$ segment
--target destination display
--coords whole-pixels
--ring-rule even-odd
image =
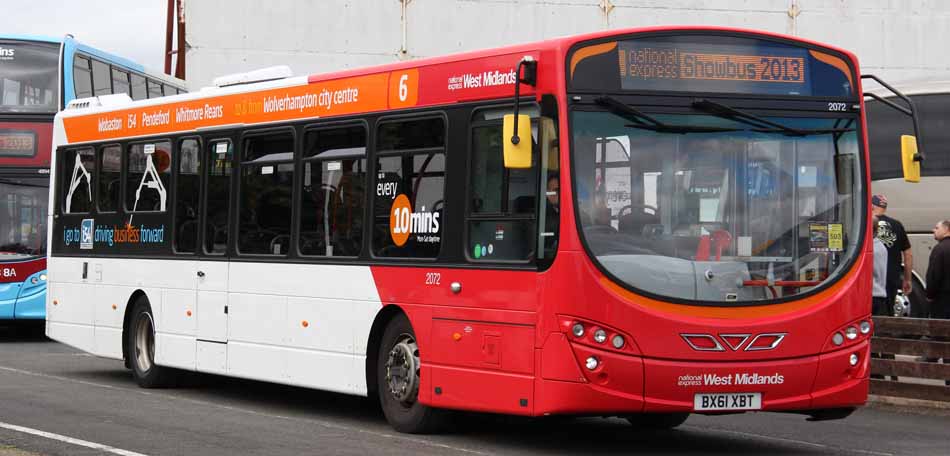
[[[570,79],[570,90],[682,92],[796,96],[855,97],[855,77],[846,55],[772,40],[740,36],[718,35],[688,35],[684,36],[656,36],[607,42],[599,42],[577,48],[568,56],[568,68]]]
[[[36,134],[31,131],[0,130],[0,156],[7,157],[33,157],[36,150]]]
[[[733,92],[739,90],[777,94],[805,95],[811,93],[807,50],[800,48],[769,46],[750,47],[702,44],[698,43],[678,44],[638,40],[619,43],[618,56],[622,90],[683,90],[684,86],[696,91]]]

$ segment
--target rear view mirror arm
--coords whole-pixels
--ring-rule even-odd
[[[871,79],[887,89],[907,104],[908,107],[901,106],[876,94],[865,92],[864,96],[869,97],[881,102],[890,107],[906,115],[911,117],[913,125],[917,146],[917,153],[913,160],[921,163],[924,159],[924,154],[921,145],[923,141],[920,133],[918,114],[915,105],[911,99],[873,74],[863,74],[860,79]]]

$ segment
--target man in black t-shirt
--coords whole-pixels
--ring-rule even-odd
[[[896,294],[898,289],[902,289],[904,296],[909,296],[911,291],[911,273],[913,265],[911,245],[903,225],[897,220],[885,215],[887,207],[887,199],[882,195],[873,195],[871,199],[872,213],[878,217],[877,237],[883,242],[887,249],[888,255],[886,281],[887,305],[888,315],[891,315]],[[916,309],[917,313],[925,309]]]

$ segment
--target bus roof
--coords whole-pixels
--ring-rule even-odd
[[[323,87],[310,87],[311,92],[326,88],[344,89],[348,85],[359,85],[359,103],[336,111],[301,110],[292,117],[289,112],[278,115],[239,117],[230,115],[218,116],[212,121],[191,122],[184,124],[170,121],[165,129],[143,128],[141,124],[129,132],[124,128],[110,128],[104,137],[96,137],[92,119],[83,120],[84,128],[77,128],[78,122],[67,120],[67,130],[84,131],[80,136],[67,135],[72,143],[123,137],[135,137],[237,123],[260,124],[276,121],[381,111],[402,107],[421,107],[463,101],[511,96],[515,68],[523,56],[530,55],[539,60],[542,68],[552,62],[561,62],[573,45],[582,42],[641,33],[675,32],[680,33],[724,33],[747,34],[792,41],[820,47],[840,53],[857,65],[854,55],[846,51],[808,40],[762,31],[734,28],[702,26],[629,28],[562,37],[536,42],[360,68],[270,81],[220,87],[207,87],[195,92],[166,97],[120,103],[89,103],[90,108],[68,109],[59,114],[65,119],[109,113],[116,115],[135,114],[132,110],[145,110],[153,106],[162,109],[198,109],[197,100],[220,103],[231,111],[233,104],[240,102],[238,94],[254,93],[253,107],[267,113],[266,97],[276,98],[291,97],[295,94],[313,96],[302,88],[319,83]],[[412,73],[417,81],[424,80],[426,91],[418,91],[418,104],[393,103],[394,85],[386,78],[399,71],[401,76]],[[490,87],[463,88],[461,80],[455,87],[452,78],[494,71],[511,82]],[[547,79],[544,83],[564,86],[564,80]],[[525,96],[533,92],[531,87],[523,87]],[[276,90],[286,88],[286,93]],[[363,102],[372,98],[371,104]]]

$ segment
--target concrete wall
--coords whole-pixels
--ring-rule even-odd
[[[297,75],[322,72],[503,45],[598,30],[638,26],[685,24],[726,25],[785,33],[832,44],[853,51],[860,57],[864,73],[872,72],[894,81],[929,78],[950,78],[950,0],[398,0],[186,0],[187,79],[192,90],[210,84],[214,77],[279,64],[289,65]]]

